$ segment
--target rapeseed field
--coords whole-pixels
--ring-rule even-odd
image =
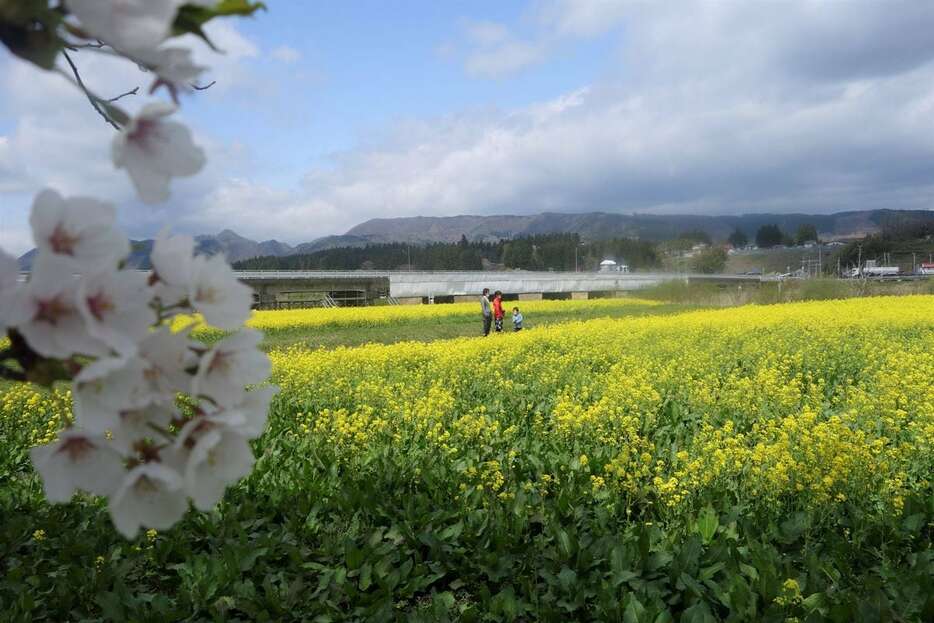
[[[866,621],[934,619],[934,296],[910,296],[773,305],[547,325],[513,335],[325,350],[295,346],[273,350],[273,381],[280,386],[253,476],[231,491],[213,517],[192,516],[171,533],[152,535],[134,546],[90,527],[80,543],[56,536],[60,524],[72,535],[103,509],[85,498],[64,507],[48,507],[24,457],[26,448],[53,435],[68,408],[69,394],[17,389],[0,396],[0,427],[6,454],[1,465],[3,536],[15,573],[0,584],[0,607],[32,617],[111,605],[116,579],[139,593],[171,593],[171,598],[118,602],[123,615],[144,620],[188,616],[217,619],[358,620]],[[350,310],[340,322],[392,323],[394,314],[462,313],[458,305]],[[257,313],[252,322],[260,328],[332,322],[318,311]],[[48,552],[70,552],[63,564]]]

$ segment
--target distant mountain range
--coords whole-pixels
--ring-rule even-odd
[[[553,233],[578,233],[586,240],[626,237],[654,240],[671,239],[688,230],[704,230],[715,240],[723,240],[737,227],[752,238],[761,225],[777,224],[785,231],[793,234],[801,224],[814,224],[822,238],[856,237],[878,232],[886,225],[918,221],[934,223],[934,211],[872,210],[842,212],[825,215],[791,214],[755,214],[715,216],[677,215],[621,214],[597,212],[573,214],[549,213],[522,216],[516,215],[382,218],[371,219],[352,228],[344,235],[327,236],[294,246],[274,240],[259,242],[244,237],[228,229],[216,235],[196,236],[196,252],[211,255],[222,253],[231,262],[262,256],[281,256],[312,253],[330,248],[394,242],[421,244],[436,242],[454,242],[465,236],[472,241],[495,241],[529,235]],[[134,241],[128,265],[148,269],[152,240]],[[20,257],[21,268],[28,270],[36,253],[34,249]]]

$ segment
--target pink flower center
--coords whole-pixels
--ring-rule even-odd
[[[71,462],[78,462],[87,454],[95,449],[95,445],[83,437],[71,437],[62,443],[57,452],[67,454]]]
[[[208,371],[212,373],[215,372],[225,372],[229,369],[230,361],[233,354],[222,351],[218,351],[214,357],[208,367]]]
[[[141,475],[134,484],[134,488],[138,494],[144,495],[157,493],[159,489],[158,484],[152,479],[145,475]]]
[[[67,255],[73,255],[75,246],[80,240],[80,236],[69,233],[62,224],[58,224],[50,237],[48,241],[53,251],[58,254]]]
[[[56,325],[61,319],[72,314],[72,308],[59,296],[51,299],[38,301],[38,309],[34,320],[40,322],[45,322],[52,325]]]
[[[87,298],[87,305],[93,316],[101,323],[104,319],[105,315],[114,310],[114,305],[112,300],[103,292],[99,292],[96,294]]]
[[[144,151],[150,151],[152,146],[152,140],[156,134],[159,125],[157,121],[146,119],[138,119],[134,130],[128,134],[128,140]]]

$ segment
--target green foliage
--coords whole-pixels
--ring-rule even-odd
[[[48,71],[54,67],[56,59],[63,46],[63,42],[58,35],[58,30],[62,23],[63,16],[61,12],[51,9],[47,0],[0,0],[0,41],[14,54]]]
[[[173,25],[173,35],[178,36],[191,33],[199,37],[215,50],[214,45],[203,31],[204,24],[217,17],[238,16],[251,16],[260,9],[266,10],[266,5],[262,2],[252,2],[248,0],[220,0],[215,6],[202,6],[191,4],[186,4],[180,7]]]
[[[742,230],[737,227],[728,237],[728,242],[735,248],[740,248],[744,247],[748,245],[748,236]]]
[[[801,224],[798,229],[795,236],[794,243],[800,245],[809,242],[816,242],[819,240],[816,227],[812,224]]]
[[[398,269],[410,265],[415,270],[482,270],[485,260],[511,269],[572,271],[578,268],[582,270],[594,270],[603,258],[612,257],[634,268],[652,268],[658,266],[659,262],[653,243],[631,239],[611,239],[594,241],[582,244],[577,234],[545,234],[498,241],[494,243],[469,241],[463,235],[458,243],[441,242],[426,244],[391,243],[341,247],[282,257],[263,257],[244,260],[235,264],[237,269],[324,270],[332,269],[349,270],[364,268],[384,270]]]
[[[720,273],[724,270],[727,260],[727,251],[721,247],[710,247],[702,251],[692,258],[691,266],[694,271],[699,273],[708,274]]]
[[[705,244],[709,245],[713,243],[710,236],[706,231],[699,229],[694,229],[681,232],[676,239],[685,241],[691,244]]]
[[[86,37],[85,33],[64,22],[66,11],[62,5],[52,8],[47,0],[0,0],[0,41],[14,54],[46,70],[53,69],[59,54],[66,44],[59,32],[64,28],[79,37]],[[213,48],[213,44],[203,31],[204,24],[217,17],[250,16],[260,9],[266,9],[265,3],[246,0],[220,0],[215,6],[209,7],[187,4],[179,9],[173,27],[172,35],[178,36],[191,33],[203,39]]]
[[[756,234],[756,245],[762,248],[769,248],[783,244],[786,237],[777,224],[768,224],[760,227]]]

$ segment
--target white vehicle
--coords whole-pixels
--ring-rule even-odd
[[[896,276],[900,274],[901,270],[898,266],[867,266],[863,268],[863,276],[869,277],[873,277]]]
[[[901,275],[901,268],[897,266],[878,266],[875,260],[867,260],[862,267],[855,267],[845,271],[844,276],[850,278],[856,278],[861,277],[865,278],[878,277],[891,277]]]

